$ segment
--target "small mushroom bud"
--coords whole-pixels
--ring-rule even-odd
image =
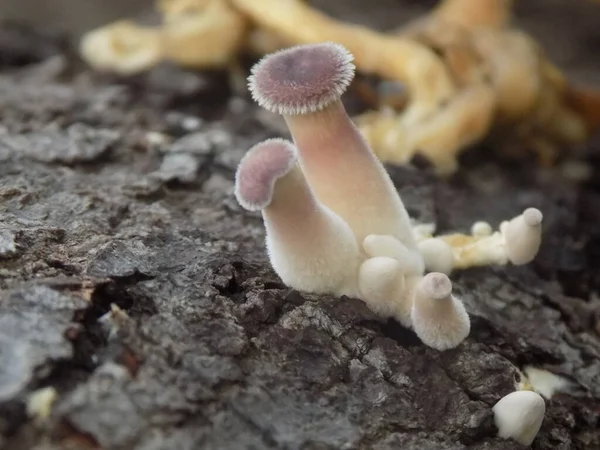
[[[541,427],[545,413],[545,403],[543,398],[537,393],[532,391],[523,390],[513,392],[505,396],[497,402],[493,408],[495,424],[498,429],[498,436],[505,439],[513,439],[522,445],[528,446],[531,445]]]
[[[368,235],[363,242],[363,248],[366,254],[370,257],[375,257],[382,256],[392,258],[398,261],[401,271],[406,275],[422,275],[424,270],[424,263],[423,259],[419,253],[409,251],[404,244],[394,237],[389,235]]]
[[[345,110],[340,98],[354,78],[353,56],[342,46],[334,43],[322,43],[295,46],[268,55],[255,65],[249,78],[249,88],[256,102],[266,109],[283,115],[298,148],[300,165],[317,198],[334,211],[350,225],[360,243],[370,234],[390,235],[401,241],[409,251],[416,251],[416,244],[411,228],[408,214],[389,176]]]
[[[392,317],[396,317],[404,326],[410,326],[410,311],[411,305],[410,301],[406,298],[403,268],[402,264],[396,259],[384,256],[378,256],[366,260],[361,264],[359,272],[359,287],[360,295],[363,300],[372,311],[385,318]]]
[[[414,292],[413,304],[411,313],[411,317],[414,330],[423,343],[440,351],[456,347],[467,337],[470,331],[470,320],[462,302],[452,295],[452,283],[446,274],[433,272],[424,276],[417,285]]]
[[[352,230],[343,220],[315,198],[297,162],[297,150],[291,142],[281,139],[270,139],[256,145],[242,158],[236,174],[235,195],[241,206],[250,211],[262,211],[267,236],[266,243],[271,264],[286,285],[302,291],[356,296],[357,292],[356,281],[360,252]]]
[[[432,272],[439,272],[448,275],[451,273],[454,267],[454,256],[452,247],[447,243],[441,239],[437,238],[429,238],[423,240],[418,243],[418,247],[424,260],[426,269]]]
[[[491,226],[488,222],[482,221],[478,221],[473,224],[471,228],[471,235],[477,237],[481,237],[488,236],[492,235],[493,231],[493,230]]]
[[[533,208],[528,208],[520,215],[501,225],[501,232],[504,238],[506,254],[511,262],[516,265],[523,265],[532,261],[537,254],[541,244],[542,232],[542,224],[543,216],[540,210]]]

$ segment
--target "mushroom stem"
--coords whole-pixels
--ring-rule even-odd
[[[395,259],[389,257],[379,256],[365,260],[361,265],[359,271],[358,284],[361,298],[373,312],[385,318],[398,316],[397,311],[400,310],[410,311],[410,305],[407,306],[402,304],[405,300],[404,295],[405,287],[403,269],[401,263]],[[408,312],[402,318],[401,323],[407,327],[410,323],[410,313]]]
[[[456,171],[458,165],[457,158],[461,151],[483,139],[491,126],[495,111],[495,95],[492,88],[483,84],[479,84],[467,88],[450,101],[446,107],[440,110],[439,114],[432,118],[412,127],[406,147],[414,154],[418,151],[435,164],[437,172],[443,175],[448,175]],[[398,153],[397,149],[392,153]]]
[[[245,209],[262,211],[267,236],[266,243],[271,264],[286,285],[299,290],[317,293],[331,293],[337,295],[357,295],[356,280],[359,261],[359,249],[351,229],[342,219],[318,201],[313,194],[296,162],[296,148],[290,143],[280,139],[271,139],[255,145],[241,161],[236,177],[236,198]]]
[[[462,302],[452,295],[452,284],[450,280],[445,274],[433,272],[423,277],[415,288],[411,317],[414,330],[420,339],[427,345],[440,351],[456,347],[467,337],[470,331],[470,320]]]
[[[458,233],[438,236],[436,239],[442,240],[452,248],[453,252],[453,269],[458,270],[462,270],[474,267],[480,267],[494,265],[505,265],[509,261],[507,255],[503,237],[500,232],[495,232],[489,235],[483,236],[462,235]]]
[[[162,7],[165,14],[165,22],[161,29],[161,44],[164,58],[185,67],[202,68],[217,68],[226,67],[239,51],[242,46],[248,27],[247,20],[224,1],[220,0],[212,0],[188,5],[174,5],[169,8],[163,3]],[[177,6],[182,9],[177,11]]]
[[[542,232],[542,224],[543,216],[540,210],[533,208],[527,208],[522,214],[500,225],[500,229],[505,241],[506,254],[509,260],[516,265],[523,265],[532,261],[537,254],[541,244]]]
[[[363,137],[347,114],[343,105],[339,99],[320,111],[301,115],[284,115],[286,121],[299,151],[299,160],[308,181],[319,199],[346,220],[355,233],[357,240],[361,243],[368,234],[380,234],[394,236],[410,250],[416,249],[408,214],[387,172],[368,146]]]

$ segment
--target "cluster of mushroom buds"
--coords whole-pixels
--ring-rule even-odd
[[[499,232],[474,234],[457,243],[455,237],[425,236],[420,228],[413,229],[409,215],[388,174],[346,112],[341,97],[354,77],[353,56],[341,44],[319,43],[291,47],[267,55],[253,67],[249,82],[250,93],[260,106],[284,117],[294,142],[277,138],[258,143],[242,158],[236,174],[235,195],[241,206],[250,211],[261,211],[266,231],[266,245],[271,265],[285,284],[300,291],[361,298],[374,312],[384,317],[392,317],[413,330],[426,345],[441,350],[457,347],[468,335],[470,330],[469,317],[462,302],[453,295],[449,274],[455,267],[469,265],[512,262],[520,265],[532,260],[538,251],[541,233],[541,212],[531,209],[504,224]]]

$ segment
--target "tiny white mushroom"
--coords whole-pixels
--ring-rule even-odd
[[[488,222],[482,221],[478,221],[473,224],[471,228],[471,234],[478,237],[489,236],[493,233],[493,230],[491,226]]]
[[[526,446],[531,445],[537,434],[542,424],[545,412],[545,401],[537,392],[523,390],[510,393],[499,400],[493,408],[495,424],[498,429],[498,436],[505,439],[513,439],[517,442]]]
[[[533,208],[528,208],[520,215],[507,222],[501,224],[501,232],[504,237],[506,254],[511,262],[516,265],[522,265],[531,262],[536,256],[541,244],[542,232],[542,224],[543,216],[540,210]]]
[[[358,284],[361,297],[372,311],[385,318],[395,316],[397,308],[395,302],[402,299],[404,290],[403,273],[403,266],[397,259],[385,256],[377,256],[366,260],[361,264],[359,272]],[[407,326],[410,320],[408,313],[402,323]]]
[[[456,347],[467,337],[470,331],[470,320],[462,302],[452,295],[452,284],[448,276],[442,273],[433,272],[426,275],[419,281],[415,289],[411,314],[412,325],[417,336],[428,346],[441,351]]]
[[[455,261],[452,247],[447,243],[441,239],[437,238],[429,238],[418,242],[418,247],[424,260],[426,269],[432,272],[439,272],[448,275],[453,271]]]

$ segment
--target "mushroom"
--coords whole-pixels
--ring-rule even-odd
[[[241,206],[250,211],[261,211],[266,229],[266,242],[270,263],[286,285],[302,291],[357,296],[356,277],[359,261],[359,248],[352,230],[341,218],[317,200],[297,163],[297,149],[291,142],[281,139],[269,139],[253,146],[242,159],[236,172],[235,195]]]
[[[482,237],[491,235],[493,232],[493,230],[491,226],[488,222],[483,221],[479,221],[474,223],[471,227],[471,232],[472,236]]]
[[[129,20],[121,20],[114,23],[87,33],[82,39],[79,46],[79,50],[85,60],[92,66],[98,70],[113,71],[121,75],[132,75],[157,64],[161,58],[160,32],[154,28],[140,26]]]
[[[424,276],[415,286],[411,316],[412,326],[418,337],[428,346],[441,351],[456,347],[467,337],[470,331],[470,320],[462,302],[452,295],[452,283],[446,274],[433,272]]]
[[[514,0],[443,0],[432,12],[432,16],[436,19],[446,21],[465,28],[472,28],[476,29],[482,27],[497,29],[505,25],[509,20],[511,7]]]
[[[161,28],[161,36],[162,54],[165,59],[176,63],[184,67],[205,68],[222,68],[229,67],[236,58],[242,46],[248,28],[246,19],[231,7],[228,2],[221,0],[162,2],[161,9],[165,17],[165,21]]]
[[[538,393],[526,390],[519,390],[511,393],[505,396],[498,401],[493,408],[495,424],[498,429],[498,436],[505,439],[513,439],[522,445],[528,446],[532,443],[540,429],[542,424],[545,412],[545,401]]]
[[[514,265],[522,265],[531,262],[536,256],[541,244],[542,226],[541,226],[543,218],[541,211],[535,208],[528,208],[520,215],[507,222],[501,224],[501,232],[504,236],[506,252],[509,259]]]
[[[361,297],[372,311],[385,318],[392,317],[400,318],[400,322],[406,326],[410,326],[410,314],[397,314],[398,309],[410,310],[410,306],[406,307],[405,297],[403,293],[405,289],[403,267],[399,261],[393,258],[384,256],[377,256],[366,260],[360,267],[358,279],[358,284]]]
[[[393,317],[406,326],[411,326],[426,345],[439,350],[457,347],[470,333],[470,320],[463,303],[452,294],[452,285],[447,275],[454,269],[486,264],[506,264],[515,252],[506,248],[517,245],[523,234],[523,223],[529,224],[524,233],[532,232],[530,211],[503,225],[503,231],[493,232],[487,223],[476,224],[471,235],[458,234],[433,236],[436,227],[429,224],[413,224],[390,178],[346,113],[340,98],[353,76],[352,56],[338,44],[325,43],[296,46],[268,55],[253,67],[249,85],[253,98],[264,108],[284,116],[295,143],[280,139],[271,139],[256,145],[242,159],[236,175],[235,193],[239,203],[250,211],[262,211],[267,237],[267,247],[271,263],[286,285],[302,291],[354,296],[363,300],[372,311],[384,317]],[[434,271],[423,276],[425,269]]]
[[[418,247],[424,260],[426,269],[432,272],[439,272],[448,275],[451,273],[454,267],[454,256],[452,247],[447,243],[441,239],[437,238],[429,238],[418,242]]]
[[[408,214],[390,178],[382,164],[376,157],[346,112],[341,97],[354,77],[353,57],[343,46],[332,43],[321,43],[295,46],[267,55],[254,66],[249,81],[249,87],[255,101],[266,109],[283,115],[299,152],[299,161],[304,173],[316,196],[350,225],[360,244],[370,234],[390,235],[396,238],[410,251],[416,251],[416,244],[412,231]]]
[[[409,87],[411,100],[404,115],[405,123],[413,123],[435,112],[438,106],[449,99],[454,93],[456,88],[451,75],[435,51],[413,40],[380,33],[363,26],[341,22],[316,9],[306,2],[298,0],[231,0],[232,4],[262,29],[280,38],[286,45],[311,44],[328,41],[339,43],[353,54],[362,73],[378,76],[388,80],[401,81]]]

